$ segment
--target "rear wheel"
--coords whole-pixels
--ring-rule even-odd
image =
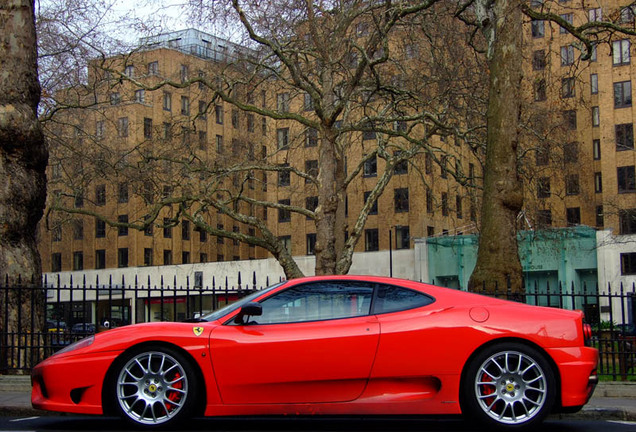
[[[530,347],[515,343],[495,345],[477,355],[469,366],[463,382],[463,410],[471,417],[490,427],[495,427],[501,430],[519,430],[531,428],[542,421],[550,412],[554,404],[556,393],[556,383],[551,366],[540,352]]]
[[[196,380],[193,368],[187,358],[177,351],[164,347],[145,347],[129,353],[121,359],[111,382],[112,395],[116,398],[115,406],[121,417],[138,427],[151,428],[173,425],[191,416],[195,405],[195,399],[197,395]]]

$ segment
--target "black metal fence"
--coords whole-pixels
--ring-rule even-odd
[[[243,284],[239,273],[236,285],[230,285],[227,278],[220,282],[213,278],[211,286],[202,287],[199,280],[192,283],[187,278],[185,286],[177,286],[176,277],[169,285],[162,277],[156,285],[149,279],[141,283],[136,279],[131,283],[110,280],[101,284],[98,278],[94,284],[88,284],[85,278],[77,284],[72,281],[67,285],[45,279],[41,288],[29,288],[19,283],[9,284],[6,279],[0,283],[0,302],[2,306],[0,322],[0,373],[27,373],[38,362],[71,343],[90,334],[114,327],[136,323],[156,321],[181,321],[198,317],[237,300],[248,293],[265,287],[256,285],[256,274],[252,274],[251,282]],[[634,284],[627,288],[622,285],[602,291],[596,287],[535,286],[520,295],[509,291],[495,292],[496,296],[536,305],[583,310],[587,321],[593,328],[593,342],[600,352],[599,374],[611,380],[636,380],[636,288]],[[42,323],[30,312],[38,300],[46,303],[46,317]],[[12,331],[8,331],[10,318],[18,323]]]

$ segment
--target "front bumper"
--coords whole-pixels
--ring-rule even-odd
[[[95,354],[54,356],[44,361],[35,367],[32,372],[32,389],[31,400],[33,408],[51,411],[88,414],[103,414],[102,399],[102,389],[105,376],[112,362],[119,352],[107,352]]]

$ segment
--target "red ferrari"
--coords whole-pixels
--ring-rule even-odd
[[[587,402],[596,385],[597,350],[589,346],[590,328],[584,324],[582,312],[526,305],[410,281],[376,277],[339,276],[295,279],[277,284],[210,314],[195,323],[147,323],[113,329],[79,341],[40,363],[33,371],[32,403],[35,408],[73,413],[118,415],[141,428],[171,426],[192,416],[289,415],[462,414],[493,427],[515,430],[531,428],[552,412],[577,411]]]

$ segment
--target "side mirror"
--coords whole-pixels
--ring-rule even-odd
[[[262,305],[257,302],[250,302],[241,307],[240,311],[236,316],[234,320],[234,324],[244,324],[244,316],[262,316]]]

